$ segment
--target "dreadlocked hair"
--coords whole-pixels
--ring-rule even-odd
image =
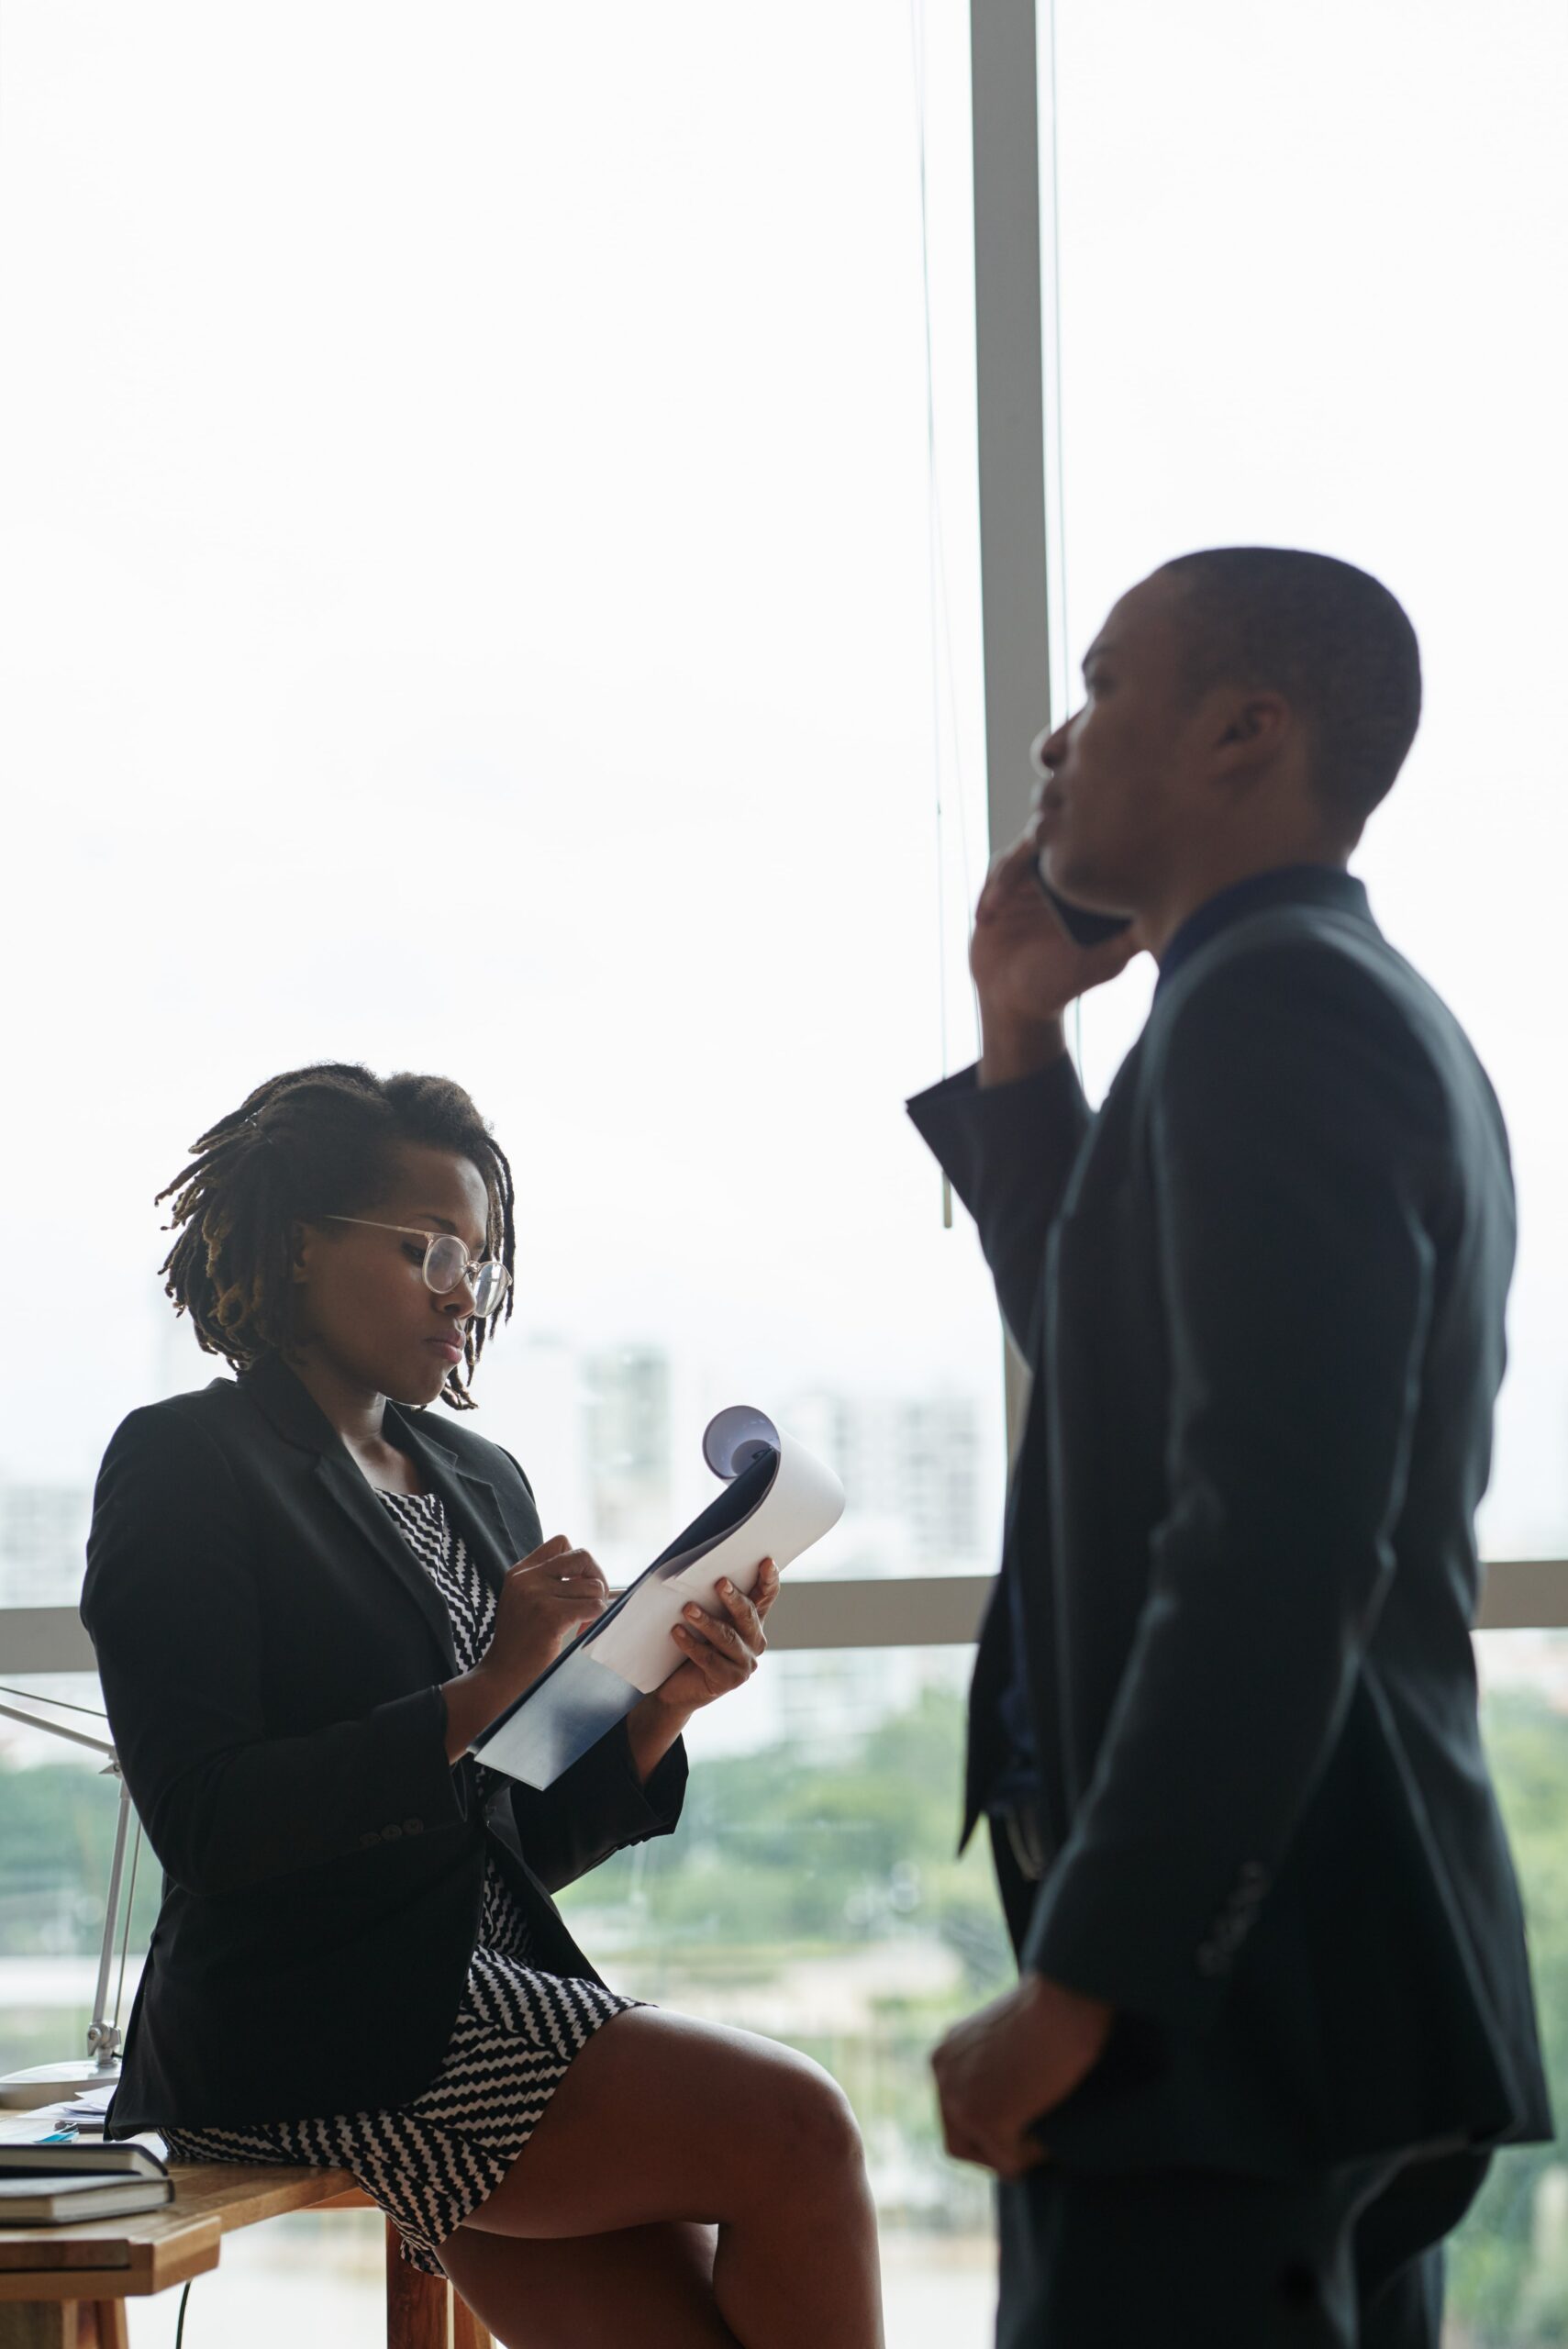
[[[515,1189],[509,1163],[465,1089],[445,1078],[406,1073],[382,1079],[360,1064],[324,1063],[274,1075],[196,1141],[189,1163],[157,1197],[172,1203],[168,1229],[179,1234],[160,1271],[177,1312],[189,1315],[201,1348],[241,1370],[289,1344],[294,1226],[373,1207],[382,1195],[395,1148],[406,1142],[450,1151],[476,1165],[488,1196],[486,1250],[512,1272],[515,1253]],[[469,1391],[489,1324],[476,1316],[468,1323],[462,1363],[452,1366],[440,1399],[458,1410],[476,1408]],[[500,1318],[510,1318],[515,1291],[509,1279]]]

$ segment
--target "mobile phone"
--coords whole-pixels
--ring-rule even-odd
[[[1089,948],[1125,933],[1132,925],[1132,918],[1103,914],[1074,906],[1063,899],[1044,878],[1043,856],[1036,861],[1035,871],[1039,885],[1067,936],[1079,947]]]

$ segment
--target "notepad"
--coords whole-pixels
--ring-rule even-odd
[[[717,1585],[722,1575],[750,1597],[766,1556],[782,1570],[836,1525],[845,1505],[842,1486],[830,1469],[753,1406],[734,1406],[716,1416],[705,1432],[702,1451],[725,1487],[654,1562],[473,1744],[472,1752],[487,1765],[536,1789],[545,1789],[669,1677],[684,1660],[670,1635],[689,1602],[724,1619]]]

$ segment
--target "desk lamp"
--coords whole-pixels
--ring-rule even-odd
[[[123,1945],[112,2019],[107,2012],[109,1981],[132,1817],[129,1795],[114,1746],[104,1740],[8,1704],[0,1704],[0,1715],[83,1746],[107,1757],[101,1774],[119,1779],[119,1802],[93,2016],[86,2033],[87,2058],[68,2059],[0,2076],[0,2109],[25,2110],[61,2101],[86,2089],[110,2087],[119,2080],[122,2035],[118,2021],[126,1958]],[[125,1908],[127,1942],[142,1831],[136,1821]],[[63,1709],[89,1712],[87,1708],[62,1706]],[[57,1705],[61,1700],[34,1699]]]

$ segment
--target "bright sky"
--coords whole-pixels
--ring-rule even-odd
[[[603,10],[333,5],[244,11],[18,3],[9,7],[0,121],[0,297],[14,357],[0,385],[0,734],[21,818],[13,869],[29,880],[5,943],[18,1143],[0,1177],[6,1218],[42,1222],[93,1318],[41,1307],[8,1361],[2,1475],[89,1475],[117,1418],[170,1380],[150,1197],[198,1130],[273,1069],[327,1054],[446,1070],[469,1084],[515,1160],[524,1203],[521,1321],[584,1343],[651,1339],[764,1406],[797,1386],[998,1389],[1000,1340],[970,1230],[941,1230],[940,1181],[901,1105],[940,1071],[924,354],[914,53],[899,8]],[[939,389],[959,481],[958,565],[971,467],[965,90],[951,73],[930,161],[949,258]],[[982,773],[968,756],[975,883],[983,867]],[[961,958],[965,914],[955,851],[949,938]]]
[[[444,1069],[470,1085],[516,1160],[525,1203],[522,1318],[585,1343],[651,1339],[763,1405],[800,1384],[996,1391],[996,1327],[970,1230],[940,1230],[939,1183],[900,1104],[941,1070],[926,406],[912,22],[900,0],[791,8],[297,4],[250,13],[150,0],[7,0],[0,73],[0,762],[12,791],[6,1220],[46,1234],[52,1269],[5,1357],[0,1477],[86,1476],[122,1411],[171,1383],[150,1198],[198,1130],[272,1069],[322,1055]],[[1408,601],[1427,650],[1429,720],[1363,864],[1386,927],[1455,1002],[1495,1071],[1517,1141],[1526,1233],[1492,1546],[1568,1550],[1568,1120],[1560,1109],[1556,941],[1563,821],[1549,711],[1565,503],[1561,427],[1562,11],[1524,1],[1481,50],[1476,8],[1367,0],[1301,13],[1210,0],[1060,0],[1068,630],[1073,663],[1118,592],[1171,551],[1233,539],[1316,543],[1372,565]],[[977,713],[965,12],[934,0],[924,10],[938,450],[949,586],[937,729],[945,791],[950,1060],[971,1057],[962,913],[984,862]],[[1092,1078],[1103,1085],[1148,992],[1131,977],[1085,1021]]]
[[[1512,1129],[1522,1238],[1495,1484],[1482,1523],[1492,1555],[1568,1554],[1568,1108],[1563,1088],[1562,935],[1568,824],[1556,682],[1561,668],[1568,485],[1561,395],[1568,341],[1562,300],[1568,215],[1568,14],[1549,0],[1519,0],[1501,22],[1458,0],[1317,0],[1309,11],[1212,0],[1173,11],[1150,0],[1058,0],[1064,455],[1070,656],[1074,667],[1116,595],[1170,554],[1202,544],[1263,542],[1316,546],[1371,568],[1407,603],[1423,643],[1424,725],[1393,797],[1370,828],[1359,865],[1386,932],[1451,1002],[1488,1065]],[[1142,1018],[1149,981],[1132,974],[1084,1019],[1091,1070],[1103,1083]]]

